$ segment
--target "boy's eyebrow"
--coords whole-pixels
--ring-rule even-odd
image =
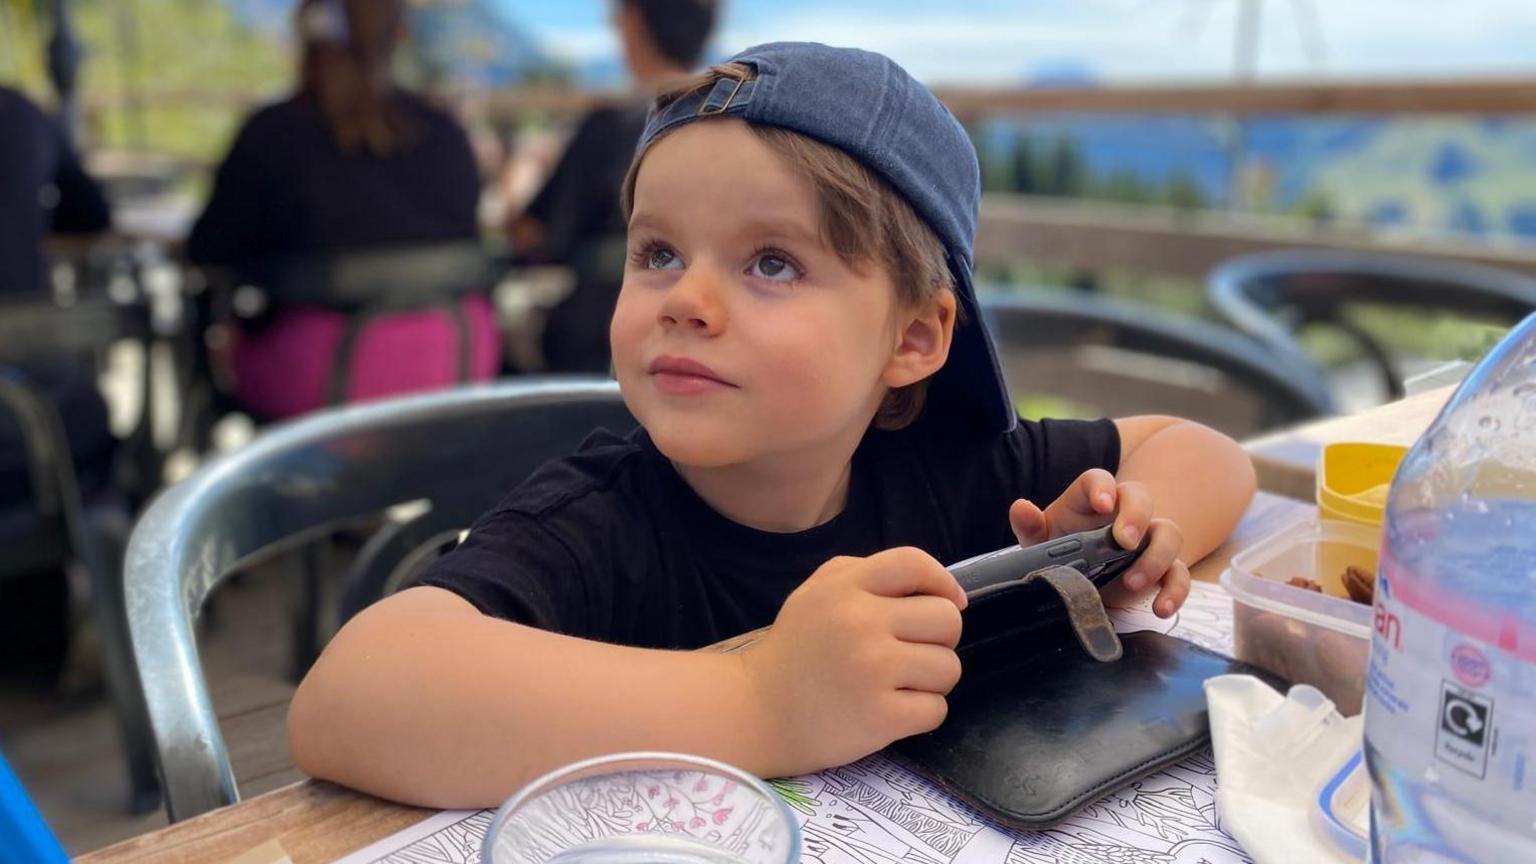
[[[661,219],[646,211],[637,210],[632,213],[627,227],[631,230],[639,228],[647,228],[655,230],[663,227]]]
[[[806,226],[802,220],[791,218],[780,219],[756,217],[750,219],[741,225],[740,233],[745,236],[761,236],[766,235],[815,244],[822,244],[823,238],[818,226]]]
[[[755,214],[738,225],[736,234],[742,237],[753,237],[770,236],[820,245],[824,239],[818,226],[806,226],[802,220],[791,217],[780,218],[766,217]],[[662,231],[669,227],[666,219],[659,213],[637,210],[632,213],[628,226],[630,230],[644,229]]]

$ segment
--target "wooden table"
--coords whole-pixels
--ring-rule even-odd
[[[304,781],[77,858],[81,864],[125,864],[129,862],[164,864],[219,864],[275,838],[296,864],[322,864],[348,854],[430,816],[435,811],[398,805],[322,782]],[[1191,569],[1196,580],[1215,581],[1233,555],[1313,513],[1312,505],[1260,492],[1227,543]]]
[[[1323,445],[1342,441],[1410,445],[1416,441],[1438,414],[1455,388],[1450,386],[1428,391],[1355,414],[1313,422],[1246,442],[1245,447],[1253,461],[1261,490],[1305,501],[1315,500],[1316,465]]]

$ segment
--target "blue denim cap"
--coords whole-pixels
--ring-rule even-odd
[[[1017,417],[976,300],[972,275],[974,242],[980,194],[979,167],[975,151],[963,127],[931,93],[890,59],[867,51],[808,43],[780,42],[748,48],[730,59],[756,68],[756,78],[749,81],[724,80],[652,112],[637,147],[637,158],[660,136],[681,125],[714,116],[735,116],[749,123],[788,129],[836,147],[869,167],[901,194],[943,243],[965,322],[956,327],[948,361],[933,378],[926,411],[939,411],[1001,433],[1013,429]]]

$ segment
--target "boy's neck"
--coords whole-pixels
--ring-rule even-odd
[[[806,530],[825,523],[841,513],[847,502],[851,478],[851,450],[836,448],[837,452],[818,459],[807,459],[804,454],[790,454],[771,461],[766,460],[717,468],[702,468],[674,463],[675,468],[685,481],[705,502],[722,515],[741,525],[767,532],[790,533]]]

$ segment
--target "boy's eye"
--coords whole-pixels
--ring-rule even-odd
[[[793,263],[784,256],[769,252],[758,255],[749,271],[751,275],[776,281],[793,282],[802,275]]]
[[[677,255],[671,251],[664,248],[653,248],[646,253],[645,260],[647,269],[661,270],[680,269],[681,261]]]

